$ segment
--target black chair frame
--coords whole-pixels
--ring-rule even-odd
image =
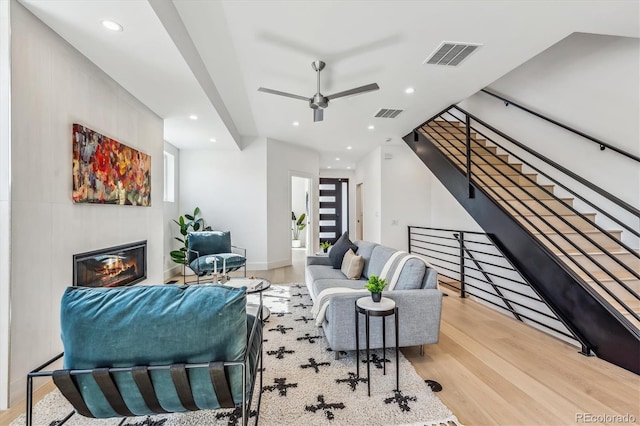
[[[56,425],[62,425],[77,412],[87,417],[93,417],[87,407],[72,378],[74,376],[90,374],[95,377],[105,397],[116,413],[124,417],[118,425],[123,425],[127,418],[135,415],[129,411],[111,376],[112,373],[128,373],[133,375],[139,390],[147,406],[157,414],[169,414],[160,405],[148,375],[148,371],[167,370],[171,371],[172,379],[182,405],[189,411],[201,410],[194,403],[186,372],[188,369],[201,368],[209,368],[213,387],[223,408],[235,408],[224,372],[225,367],[242,368],[242,401],[241,406],[243,426],[248,426],[253,394],[253,390],[247,399],[247,377],[248,371],[254,372],[250,380],[251,391],[255,388],[256,375],[259,375],[258,401],[255,422],[257,426],[259,417],[263,383],[263,337],[259,339],[259,352],[252,366],[249,357],[251,344],[256,336],[259,327],[263,326],[262,310],[263,304],[261,293],[257,311],[258,316],[253,323],[243,361],[223,361],[203,363],[140,366],[128,367],[41,371],[63,357],[64,353],[60,353],[27,374],[26,426],[33,426],[33,379],[41,377],[52,377],[57,387],[75,408]]]

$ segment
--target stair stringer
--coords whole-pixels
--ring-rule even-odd
[[[467,178],[435,145],[419,132],[414,132],[402,138],[456,199],[494,241],[497,246],[534,288],[549,307],[576,337],[599,357],[640,375],[640,336],[637,330],[618,312],[567,266],[480,187],[472,183],[475,193],[475,198],[469,198]]]

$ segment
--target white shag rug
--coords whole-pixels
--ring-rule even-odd
[[[371,396],[367,397],[366,368],[366,354],[361,353],[360,379],[356,379],[355,352],[341,352],[339,360],[335,360],[320,328],[315,326],[310,313],[312,303],[305,285],[274,285],[264,293],[263,301],[273,312],[264,327],[264,373],[259,424],[266,426],[305,425],[364,425],[368,426],[415,425],[460,425],[456,417],[438,398],[400,352],[400,392],[395,392],[395,350],[387,349],[386,359],[386,375],[382,374],[382,350],[373,351],[371,359]],[[235,426],[241,423],[239,410],[205,410],[197,412],[128,418],[122,425],[129,426],[170,426],[215,425]],[[73,409],[57,390],[48,394],[34,409],[34,426],[54,426]],[[91,419],[75,414],[65,425],[108,426],[121,424],[122,419]],[[24,414],[12,422],[11,426],[25,425],[25,419]],[[257,404],[257,392],[253,401],[253,411]],[[250,425],[256,420],[252,416]]]

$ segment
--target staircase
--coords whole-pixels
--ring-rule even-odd
[[[513,151],[512,142],[521,148],[529,149],[454,105],[448,112],[441,113],[404,138],[407,143],[487,232],[494,235],[510,254],[510,260],[521,268],[550,305],[559,312],[564,321],[579,337],[586,349],[627,369],[640,373],[640,254],[621,241],[622,232],[638,232],[587,201],[594,211],[580,212],[574,208],[575,197],[557,197],[556,192],[557,185],[577,196],[573,191],[529,163],[524,163]],[[622,337],[635,359],[615,356],[606,335],[612,333]],[[620,224],[620,229],[604,229],[596,223],[596,215],[605,215]],[[487,137],[487,129],[508,139],[500,143]],[[598,323],[602,326],[598,331],[588,330],[587,322]],[[535,257],[526,249],[528,244],[534,246]]]

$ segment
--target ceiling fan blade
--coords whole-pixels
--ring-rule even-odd
[[[288,93],[271,89],[261,87],[257,90],[259,91],[271,94],[283,96],[296,99],[303,100],[309,102],[310,98],[298,95]]]
[[[369,84],[341,92],[339,92],[325,97],[329,100],[332,100],[348,96],[354,95],[371,91],[378,90],[379,88],[378,83]]]
[[[323,120],[323,112],[324,110],[320,108],[318,108],[313,110],[314,118],[314,122],[324,121]]]

